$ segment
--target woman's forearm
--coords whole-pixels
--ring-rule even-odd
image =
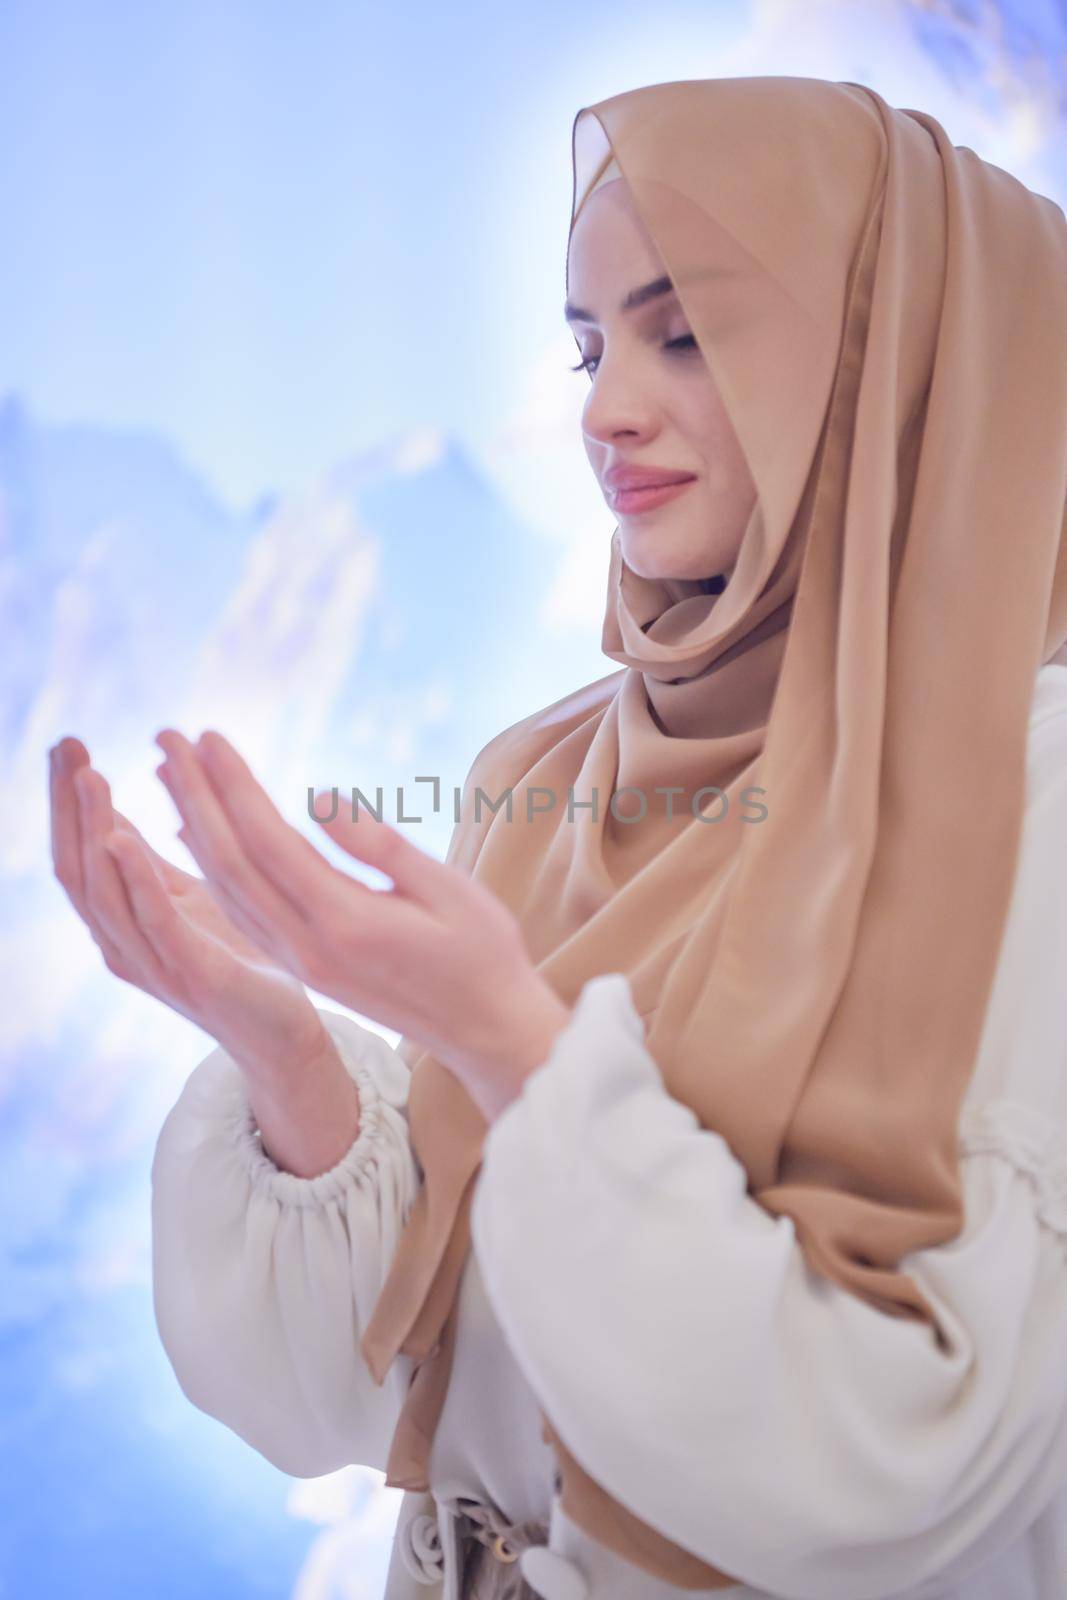
[[[311,1054],[268,1069],[251,1063],[239,1063],[245,1078],[247,1095],[261,1135],[263,1150],[278,1167],[301,1178],[315,1177],[335,1165],[347,1151],[359,1132],[360,1109],[358,1088],[346,1068],[328,1031]]]

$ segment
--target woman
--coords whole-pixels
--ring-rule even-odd
[[[74,740],[53,786],[57,869],[113,969],[193,1017],[219,1040],[166,1118],[153,1165],[154,1293],[160,1335],[187,1396],[296,1476],[363,1461],[406,1490],[386,1596],[656,1599],[685,1594],[1051,1600],[1067,1583],[1067,1057],[1067,667],[1067,225],[1058,207],[861,85],[756,77],[654,85],[584,108],[576,118],[567,313],[591,384],[582,424],[589,459],[620,517],[612,543],[603,647],[622,669],[503,731],[477,755],[445,864],[369,818],[324,822],[332,837],[394,882],[380,893],[335,870],[275,809],[228,740],[163,733],[164,776],[209,889],[153,856]],[[302,982],[405,1035],[398,1051],[348,1017],[310,1007]]]

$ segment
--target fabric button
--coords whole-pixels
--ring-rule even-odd
[[[544,1600],[587,1600],[590,1584],[574,1563],[544,1546],[530,1546],[520,1556],[520,1570],[524,1578]]]
[[[400,1550],[401,1558],[410,1575],[422,1584],[432,1584],[442,1581],[444,1574],[444,1556],[437,1517],[432,1514],[420,1514],[407,1524],[400,1537]]]

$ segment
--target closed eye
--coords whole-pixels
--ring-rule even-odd
[[[677,352],[698,349],[693,333],[689,333],[665,342],[663,348]],[[594,370],[594,365],[599,365],[600,357],[588,357],[570,367],[571,372],[586,371],[592,375]]]

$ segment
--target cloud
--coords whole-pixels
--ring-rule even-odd
[[[391,1552],[394,1529],[403,1497],[402,1491],[385,1487],[384,1474],[363,1466],[350,1466],[331,1474],[295,1483],[285,1503],[288,1514],[316,1523],[324,1530],[313,1539],[293,1588],[291,1600],[380,1600]]]

